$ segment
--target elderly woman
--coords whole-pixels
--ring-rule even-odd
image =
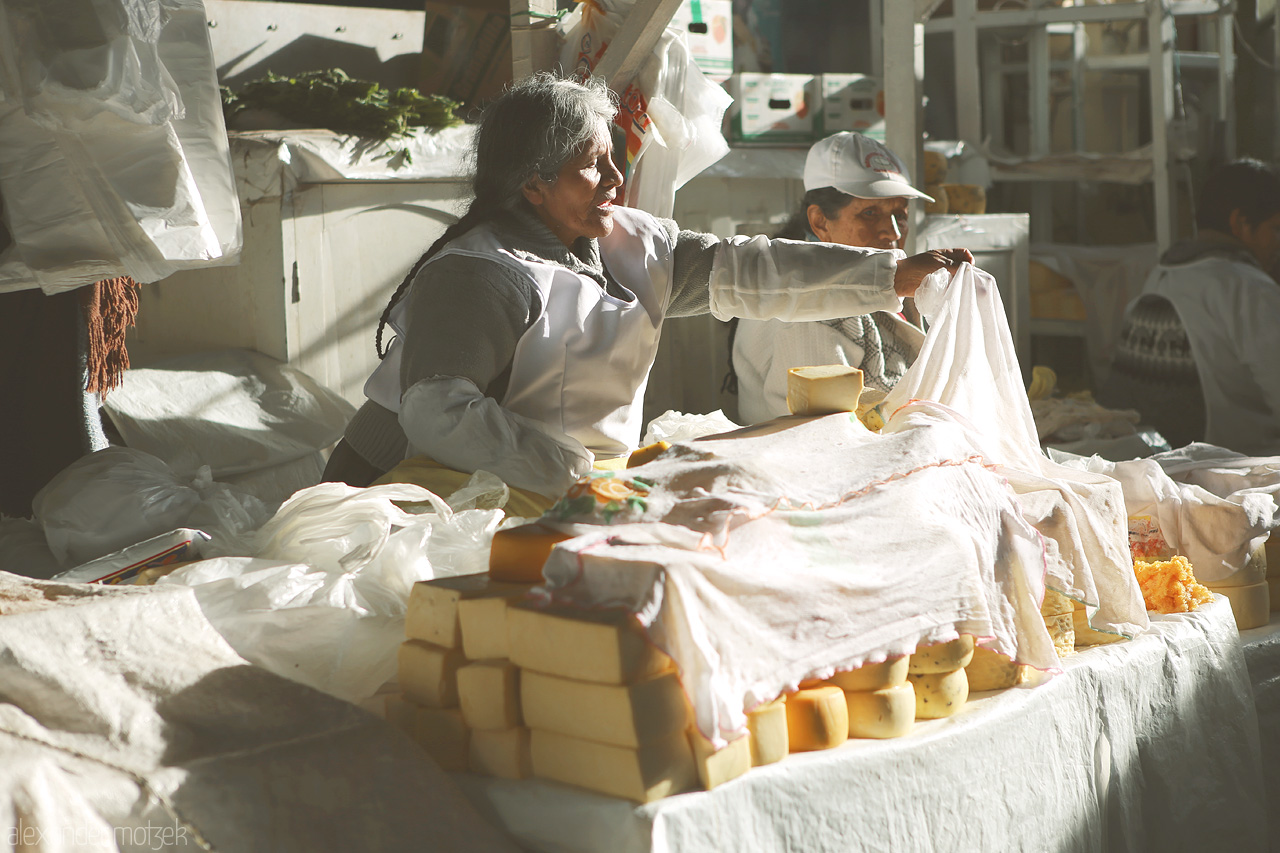
[[[488,108],[477,131],[473,203],[410,270],[382,317],[396,335],[366,386],[368,401],[355,415],[329,462],[325,477],[365,486],[408,457],[427,456],[426,465],[451,474],[484,470],[548,503],[597,463],[623,457],[639,442],[644,391],[665,318],[712,312],[719,317],[815,319],[899,308],[926,275],[970,258],[960,249],[902,258],[900,253],[744,237],[728,239],[679,230],[675,223],[614,204],[623,180],[613,161],[610,128],[616,104],[600,82],[581,84],[542,73],[513,86]]]
[[[886,393],[903,376],[920,352],[925,332],[892,309],[812,322],[786,322],[782,320],[742,320],[731,333],[731,369],[736,378],[740,419],[749,424],[787,414],[786,396],[787,370],[793,367],[823,364],[846,364],[863,370],[865,387]],[[914,198],[933,200],[910,185],[901,159],[877,141],[854,132],[841,132],[814,143],[807,156],[804,174],[805,193],[798,212],[779,235],[784,237],[885,250],[901,248],[907,235],[909,203]]]

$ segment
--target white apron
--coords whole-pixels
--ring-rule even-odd
[[[608,295],[595,280],[556,265],[519,258],[501,244],[489,225],[481,225],[449,243],[430,263],[454,253],[501,262],[528,276],[542,296],[543,310],[517,343],[507,391],[500,404],[510,411],[537,420],[578,440],[598,457],[618,456],[634,448],[641,436],[643,399],[672,285],[674,240],[652,216],[630,208],[615,208],[613,233],[600,241],[601,257],[607,269],[629,296],[624,300]],[[398,336],[364,387],[367,398],[393,411],[400,411],[400,338],[406,335],[403,299],[395,306],[388,323]]]

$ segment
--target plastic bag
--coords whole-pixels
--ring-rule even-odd
[[[239,654],[264,668],[353,702],[368,698],[395,676],[397,647],[403,638],[405,612],[410,591],[416,581],[486,570],[491,537],[504,516],[499,509],[472,509],[455,513],[443,499],[425,489],[407,484],[392,484],[360,489],[337,483],[324,483],[297,493],[254,535],[244,556],[217,558],[180,568],[157,583],[190,585],[210,621]],[[413,514],[400,508],[398,502],[428,503],[434,511]]]
[[[0,188],[13,244],[0,255],[0,291],[38,287],[54,293],[125,274],[141,282],[157,281],[180,269],[236,261],[241,245],[241,218],[204,7],[198,0],[65,0],[59,3],[4,1],[0,10],[0,84]]]
[[[719,410],[706,414],[689,414],[668,410],[651,421],[641,442],[642,446],[662,441],[673,442],[694,440],[705,436],[732,431],[741,428]]]
[[[33,513],[41,525],[51,552],[63,567],[74,567],[179,528],[197,527],[213,538],[209,553],[220,554],[240,548],[240,541],[266,521],[268,514],[262,502],[223,483],[214,483],[206,466],[191,481],[178,477],[163,460],[137,449],[115,446],[82,457],[55,476],[33,499]]]
[[[680,187],[730,151],[721,131],[722,119],[732,100],[725,90],[707,79],[694,62],[681,30],[668,26],[633,81],[621,95],[621,106],[614,122],[625,141],[624,187],[626,204],[658,216],[671,217],[674,207],[674,193]],[[581,4],[564,18],[558,28],[564,41],[561,54],[562,66],[584,77],[594,69],[634,4],[634,0],[597,0]]]

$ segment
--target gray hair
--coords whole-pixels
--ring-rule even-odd
[[[522,189],[531,178],[537,177],[552,184],[565,164],[585,150],[598,135],[602,123],[607,127],[617,110],[616,98],[601,78],[589,78],[582,83],[547,72],[540,72],[513,85],[486,108],[480,122],[474,150],[474,205],[484,207],[510,207],[523,198]]]
[[[393,308],[424,264],[448,243],[505,209],[513,209],[523,198],[523,188],[534,176],[552,184],[565,164],[586,150],[603,126],[607,127],[617,110],[616,97],[600,78],[589,78],[583,83],[542,71],[511,86],[485,109],[479,124],[472,156],[474,170],[473,185],[474,197],[465,215],[442,235],[411,268],[383,310],[375,335],[375,350],[380,358],[384,357],[383,331]]]

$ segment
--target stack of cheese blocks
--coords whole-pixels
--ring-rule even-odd
[[[509,659],[506,626],[506,608],[526,594],[531,584],[493,582],[486,573],[416,583],[412,590],[406,615],[406,640],[401,644],[398,657],[399,697],[387,697],[387,717],[413,737],[445,770],[468,770],[514,779],[530,776],[529,735],[520,718],[518,667]]]

